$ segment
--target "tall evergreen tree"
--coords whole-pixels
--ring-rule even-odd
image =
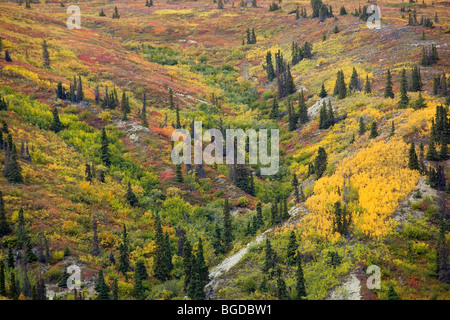
[[[267,75],[269,82],[273,82],[272,81],[276,76],[272,60],[272,56],[270,51],[269,50],[266,54],[266,69]]]
[[[9,234],[11,231],[11,229],[7,221],[6,215],[6,211],[5,209],[3,195],[1,190],[0,192],[0,237],[2,237]]]
[[[392,98],[393,100],[394,96],[392,84],[392,78],[391,74],[390,69],[387,70],[386,85],[384,93],[384,97],[387,98]]]
[[[279,114],[279,107],[276,96],[275,98],[274,96],[272,107],[270,114],[270,118],[273,119],[277,119]]]
[[[293,177],[292,184],[292,185],[294,188],[294,192],[295,200],[296,204],[300,203],[300,198],[299,191],[298,187],[299,183],[296,175],[294,171]]]
[[[420,171],[420,168],[419,163],[415,149],[415,145],[414,142],[411,142],[410,151],[409,149],[408,165],[409,169],[413,170],[417,170]]]
[[[6,293],[5,278],[5,266],[3,261],[1,259],[0,261],[0,296],[6,297]]]
[[[42,48],[43,64],[43,68],[50,68],[50,58],[47,46],[47,43],[45,39],[43,41]]]
[[[371,93],[371,85],[368,75],[366,75],[366,80],[365,85],[364,92],[367,94]]]
[[[302,264],[300,252],[297,252],[297,262],[296,281],[297,279],[296,286],[296,299],[298,300],[302,300],[307,295],[306,293],[306,289]]]
[[[122,240],[119,246],[119,253],[120,251],[119,260],[119,265],[118,270],[124,274],[125,276],[127,272],[128,272],[130,268],[129,253],[128,241],[127,236],[127,232],[125,224],[123,226]]]
[[[366,127],[365,125],[364,118],[362,117],[360,117],[359,122],[359,132],[358,130],[359,135],[364,135],[366,131]]]
[[[323,82],[321,89],[320,94],[319,92],[319,97],[322,98],[324,98],[328,95],[325,89],[324,83]]]
[[[276,284],[277,294],[277,298],[280,300],[288,300],[288,296],[287,291],[286,284],[282,276],[282,274],[281,269],[278,269],[277,272],[277,280]]]
[[[296,256],[295,258],[296,251],[297,253],[298,246],[295,232],[292,230],[290,234],[288,243],[287,248],[287,259],[289,263],[289,264],[293,265],[295,262]]]
[[[107,285],[104,279],[103,272],[103,270],[100,270],[98,274],[98,277],[97,282],[95,287],[95,291],[98,293],[97,300],[109,300],[109,296],[108,294],[109,290]]]
[[[128,182],[126,194],[126,199],[129,205],[133,207],[138,206],[139,204],[139,202],[136,196],[132,190],[130,181]]]
[[[63,129],[63,127],[60,121],[59,115],[58,112],[56,105],[53,109],[53,119],[52,128],[55,133],[57,133]]]
[[[13,300],[18,300],[19,296],[19,289],[17,285],[15,274],[15,270],[13,270],[10,275],[9,295],[9,297]]]
[[[7,180],[11,183],[23,183],[22,169],[20,164],[18,160],[17,151],[15,144],[13,143],[10,150],[11,150],[11,154],[10,159],[8,162],[7,170],[6,172],[6,176]]]
[[[226,252],[227,252],[231,249],[231,245],[233,240],[232,231],[232,219],[229,202],[228,199],[225,199],[223,211],[224,219],[224,243]]]
[[[301,124],[304,124],[308,122],[309,121],[308,110],[306,104],[305,98],[304,96],[303,89],[302,89],[299,95],[299,99],[298,106],[299,110],[298,111],[298,119]]]
[[[399,107],[401,108],[405,108],[407,107],[409,102],[409,98],[407,94],[407,86],[406,71],[404,68],[402,71],[400,86],[400,96]]]
[[[375,120],[372,123],[371,127],[370,134],[369,138],[372,139],[376,138],[378,135],[377,124]]]
[[[256,224],[256,229],[258,229],[264,225],[264,223],[262,213],[262,206],[261,202],[258,202],[256,206],[256,220],[257,226]]]
[[[422,82],[421,77],[420,70],[418,66],[414,66],[413,70],[412,68],[411,81],[411,91],[413,92],[417,92],[422,90],[423,83]]]
[[[189,240],[186,239],[183,249],[183,260],[184,282],[184,288],[186,292],[188,288],[191,282],[191,281],[193,270],[195,260],[192,254],[192,247],[189,241]]]
[[[111,165],[110,155],[109,151],[108,140],[106,133],[105,127],[102,127],[101,138],[101,159],[104,165],[108,167]]]
[[[323,147],[319,147],[318,152],[318,154],[314,161],[314,164],[315,172],[317,176],[317,178],[321,178],[326,169],[327,165],[327,155],[325,150]]]

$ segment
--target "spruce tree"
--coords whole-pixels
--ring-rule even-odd
[[[63,129],[63,127],[60,121],[58,111],[56,105],[53,109],[53,119],[52,128],[55,133],[57,133]]]
[[[440,144],[440,149],[439,158],[442,160],[447,160],[448,156],[448,147],[447,140],[445,137],[444,132],[441,133]]]
[[[364,92],[367,94],[371,93],[371,85],[368,75],[366,75],[366,80],[365,85]]]
[[[183,176],[182,171],[181,164],[177,164],[179,165],[176,165],[176,179],[175,177],[176,182],[182,183],[184,180],[183,181]]]
[[[327,167],[327,155],[325,150],[323,147],[319,147],[318,152],[318,154],[314,161],[314,164],[315,172],[317,176],[317,178],[321,178]]]
[[[321,89],[320,94],[319,92],[319,96],[320,98],[324,98],[328,95],[327,93],[324,86],[324,84],[323,82]]]
[[[321,129],[326,129],[328,128],[327,124],[328,120],[327,108],[326,107],[325,101],[324,100],[321,109],[320,107],[319,114],[319,124],[318,128]]]
[[[0,296],[6,297],[6,293],[5,278],[5,266],[3,261],[1,259],[0,261]]]
[[[360,136],[365,134],[366,130],[365,121],[364,123],[364,118],[362,117],[360,117],[359,122],[359,130],[358,132]]]
[[[390,284],[388,291],[388,300],[401,300],[398,294],[395,290],[392,284]]]
[[[435,146],[435,142],[431,140],[426,154],[426,160],[431,161],[437,161],[439,160],[439,156],[437,152]]]
[[[333,108],[331,104],[331,100],[329,98],[328,103],[328,105],[326,113],[326,127],[328,128],[334,125],[335,120],[334,115]]]
[[[261,202],[258,202],[256,206],[256,220],[257,224],[256,229],[258,229],[264,225],[264,223],[262,213],[262,206]]]
[[[19,296],[19,289],[17,286],[15,274],[15,270],[13,270],[10,275],[9,295],[10,299],[17,300],[18,300]]]
[[[305,298],[306,296],[306,289],[302,264],[300,252],[297,252],[297,262],[296,281],[297,279],[296,286],[296,298],[297,300],[301,300]]]
[[[272,248],[271,243],[269,239],[266,239],[264,253],[265,251],[265,256],[262,270],[264,274],[268,274],[270,270],[274,268],[275,267],[274,258],[274,253]],[[272,273],[273,272],[269,273],[272,274]]]
[[[392,79],[390,69],[388,69],[387,72],[386,85],[384,93],[384,98],[392,98],[393,100],[394,96],[392,84]]]
[[[275,98],[274,96],[273,100],[272,107],[270,114],[270,118],[273,119],[277,119],[279,114],[279,107],[276,96]]]
[[[378,135],[377,125],[376,121],[373,121],[371,127],[370,134],[369,138],[372,139],[376,138]]]
[[[204,256],[204,252],[203,247],[202,240],[203,239],[199,238],[198,245],[198,247],[196,255],[196,264],[197,272],[199,273],[199,277],[201,282],[201,287],[203,291],[204,286],[209,282],[209,275],[208,268],[205,261]]]
[[[277,294],[277,298],[280,300],[288,300],[288,298],[286,284],[282,276],[281,268],[280,270],[279,268],[277,271],[277,280],[276,284]]]
[[[15,261],[11,246],[9,246],[8,249],[7,261],[7,265],[8,269],[13,269],[15,266]]]
[[[42,51],[43,61],[43,68],[50,68],[50,59],[46,41],[44,38],[42,46],[43,53]]]
[[[140,273],[144,270],[142,270],[142,266],[140,264],[143,261],[138,261],[135,268],[134,273],[134,277],[133,275],[135,285],[134,286],[134,295],[138,300],[142,300],[145,298],[144,293],[144,288],[142,282],[143,281],[145,276]],[[143,265],[144,269],[146,265]]]
[[[304,96],[303,89],[302,89],[299,95],[299,99],[298,106],[299,110],[298,111],[298,119],[301,124],[304,124],[308,122],[309,121],[308,110],[306,104],[305,98]]]
[[[413,92],[417,92],[422,90],[422,86],[423,86],[421,78],[420,70],[418,66],[414,66],[413,70],[412,68],[411,81],[411,91]]]
[[[2,237],[9,234],[11,231],[11,229],[7,221],[5,208],[4,203],[4,201],[2,191],[0,191],[0,237]]]
[[[224,219],[224,243],[226,252],[227,252],[231,249],[231,245],[233,240],[232,233],[232,218],[230,210],[230,207],[228,199],[225,199],[223,211]]]
[[[273,203],[272,201],[271,210],[271,225],[273,226],[279,222],[279,218],[277,204],[274,199]]]
[[[216,255],[219,255],[225,253],[225,249],[223,245],[222,232],[219,224],[217,222],[215,225],[215,231],[212,246],[213,244],[214,251]]]
[[[273,65],[271,53],[269,50],[266,54],[266,69],[267,75],[269,82],[273,82],[272,81],[276,76],[275,71]]]
[[[294,231],[292,230],[290,234],[288,243],[287,248],[287,259],[289,263],[289,264],[293,265],[295,262],[295,255],[297,251],[298,247],[296,236]]]
[[[399,107],[401,108],[405,108],[407,107],[409,102],[409,98],[407,94],[407,86],[406,71],[404,68],[402,71],[400,87],[400,96]]]
[[[101,159],[104,165],[108,167],[111,165],[110,154],[109,155],[108,139],[106,133],[105,127],[102,127],[101,138]]]
[[[12,60],[8,50],[5,50],[5,61],[8,62],[12,62]]]
[[[415,149],[415,145],[414,142],[411,142],[411,144],[409,152],[408,162],[408,166],[410,170],[416,170],[420,171],[420,168],[419,163]]]
[[[359,91],[360,89],[359,81],[359,77],[357,71],[355,67],[353,67],[353,69],[350,81],[349,86],[350,91]]]
[[[18,160],[17,152],[15,144],[13,143],[11,147],[11,154],[10,159],[8,162],[7,170],[6,172],[6,176],[7,180],[11,183],[23,183],[22,169]]]
[[[127,233],[125,223],[123,226],[122,240],[119,246],[119,253],[120,251],[119,260],[119,264],[118,271],[122,272],[125,276],[127,272],[128,272],[130,267],[129,256],[129,249],[128,244]]]
[[[98,274],[98,277],[97,282],[95,287],[95,291],[98,293],[97,300],[109,300],[108,292],[109,290],[107,285],[104,279],[103,272],[103,270],[100,270]]]
[[[111,300],[118,300],[119,298],[118,282],[117,278],[114,278],[112,288],[112,295]]]
[[[293,175],[292,185],[294,188],[294,192],[295,200],[296,204],[300,203],[300,198],[298,186],[299,185],[297,177],[295,173],[295,171]]]
[[[192,254],[192,248],[190,242],[186,238],[183,249],[183,260],[184,282],[184,288],[186,292],[191,282],[192,275],[193,271],[194,258]]]
[[[130,181],[128,182],[126,194],[126,199],[129,205],[133,207],[138,206],[139,204],[139,202],[136,196],[132,190]]]

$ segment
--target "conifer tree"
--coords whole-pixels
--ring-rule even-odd
[[[8,269],[13,269],[15,266],[15,261],[11,246],[9,246],[8,249],[7,261],[7,265]]]
[[[83,91],[82,84],[81,76],[79,76],[78,80],[77,89],[77,93],[76,98],[77,102],[82,102],[84,99],[84,95]]]
[[[355,67],[353,67],[353,69],[349,85],[349,90],[352,91],[360,91],[360,85],[359,76]]]
[[[416,170],[420,171],[420,168],[419,163],[415,149],[415,145],[414,142],[411,142],[411,144],[409,152],[408,162],[408,166],[410,170]]]
[[[298,186],[299,185],[297,177],[295,173],[295,171],[293,175],[292,185],[294,188],[295,203],[297,204],[300,203],[300,198]]]
[[[269,239],[266,239],[264,253],[265,251],[265,256],[262,270],[264,274],[268,274],[271,268],[272,269],[275,267],[274,254],[271,244],[271,243]],[[270,274],[271,275],[273,272],[270,273]]]
[[[296,236],[294,231],[292,230],[289,237],[289,241],[287,247],[287,259],[289,263],[289,264],[293,265],[295,262],[295,255],[297,251],[298,247]]]
[[[315,172],[317,176],[317,178],[321,178],[327,167],[327,155],[325,150],[323,147],[319,147],[318,152],[318,154],[314,161],[314,164]]]
[[[8,50],[5,50],[5,61],[8,62],[12,62],[12,59],[11,58]]]
[[[126,194],[126,199],[129,205],[133,207],[138,206],[139,204],[139,202],[136,196],[132,190],[130,181],[128,182]]]
[[[19,297],[19,289],[17,286],[15,274],[15,270],[13,270],[10,275],[9,295],[9,297],[13,300],[17,300]]]
[[[297,279],[296,286],[296,299],[298,300],[302,300],[307,295],[306,293],[306,289],[302,264],[300,252],[297,252],[297,262],[296,281]]]
[[[110,155],[109,152],[108,141],[106,133],[105,127],[102,128],[101,139],[101,159],[104,165],[108,167],[111,165]]]
[[[390,69],[388,69],[387,72],[386,85],[384,93],[384,97],[387,98],[394,98],[394,95],[392,85],[392,79],[390,71]]]
[[[325,89],[324,84],[323,82],[321,89],[321,93],[320,91],[319,96],[321,98],[324,98],[328,95]]]
[[[442,160],[446,160],[448,157],[448,147],[447,140],[445,137],[444,132],[441,133],[440,144],[440,149],[439,158]]]
[[[215,225],[215,232],[212,245],[213,245],[214,251],[216,255],[219,255],[225,253],[225,249],[223,245],[222,232],[219,224],[217,222]]]
[[[11,154],[10,159],[8,162],[7,170],[6,172],[6,176],[7,180],[11,183],[23,183],[22,169],[20,164],[18,161],[17,150],[15,145],[13,142],[11,149]]]
[[[277,119],[279,114],[279,107],[276,96],[275,98],[274,96],[273,100],[272,107],[270,114],[270,118],[273,119]]]
[[[275,72],[273,65],[271,53],[269,50],[266,54],[266,69],[267,75],[269,82],[273,82],[271,81],[276,77]]]
[[[328,103],[328,105],[326,113],[326,127],[328,128],[334,125],[335,120],[334,115],[333,108],[331,104],[331,100],[329,98]]]
[[[437,152],[435,146],[435,142],[431,140],[426,154],[426,160],[431,161],[437,161],[439,160],[439,156]]]
[[[264,225],[264,223],[262,213],[262,206],[261,202],[258,202],[256,206],[256,222],[257,224],[256,229],[258,229]]]
[[[112,295],[111,300],[117,300],[119,299],[119,295],[118,282],[117,278],[114,278],[112,286]]]
[[[122,272],[125,276],[127,272],[128,272],[130,267],[129,256],[129,252],[127,234],[126,227],[124,223],[123,227],[122,240],[119,246],[119,253],[120,251],[119,260],[119,264],[118,271]]]
[[[401,300],[398,294],[395,290],[392,284],[390,284],[388,291],[388,300]]]
[[[0,261],[0,296],[6,297],[6,293],[5,278],[5,266],[3,261],[1,259]]]
[[[366,127],[365,125],[364,118],[362,117],[360,117],[359,122],[359,132],[358,130],[359,135],[364,135],[366,131]]]
[[[50,68],[50,59],[46,41],[44,38],[42,46],[43,54],[42,52],[43,58],[43,68]]]
[[[97,229],[98,225],[97,220],[95,215],[93,215],[92,220],[93,239],[92,242],[92,249],[91,253],[93,256],[97,256],[100,254],[99,245],[98,234]]]
[[[104,12],[103,8],[102,8],[100,13],[99,14],[100,18],[101,17],[107,16],[106,15]]]
[[[57,133],[63,129],[63,127],[60,121],[59,115],[58,112],[56,105],[53,109],[53,119],[52,128],[55,133]]]
[[[185,291],[187,290],[191,282],[192,275],[193,271],[194,258],[192,254],[192,248],[190,242],[186,238],[183,249],[183,260],[184,280],[184,287]]]
[[[373,121],[371,127],[370,134],[369,138],[372,139],[376,138],[378,135],[377,125],[376,121]]]
[[[286,288],[286,284],[282,276],[282,274],[281,269],[278,269],[277,272],[277,298],[280,300],[288,300],[287,290]]]
[[[275,199],[272,203],[271,208],[271,225],[273,226],[278,223],[279,219],[277,205],[275,201]]]
[[[292,105],[291,100],[288,100],[288,106],[289,127],[289,131],[293,131],[297,129],[297,124],[296,126],[297,120],[297,116],[294,110]]]
[[[177,164],[179,165],[176,165],[176,181],[180,183],[181,183],[185,180],[183,180],[183,176],[182,171],[181,164]]]
[[[411,81],[411,91],[413,92],[417,92],[422,90],[422,86],[423,86],[421,78],[420,70],[418,66],[414,66],[413,70],[412,68]]]
[[[227,252],[231,249],[231,245],[233,240],[232,233],[232,218],[230,210],[230,207],[228,199],[225,199],[223,211],[224,219],[224,243],[226,252]]]
[[[204,257],[204,252],[203,247],[202,240],[203,239],[199,238],[198,245],[198,247],[196,255],[196,264],[197,272],[199,273],[199,277],[201,282],[201,287],[203,291],[204,286],[209,282],[209,274],[207,266]]]
[[[298,119],[301,124],[304,124],[308,122],[309,120],[308,111],[305,100],[304,94],[302,89],[299,95],[299,99],[298,106],[299,110],[298,111]]]
[[[97,300],[109,300],[108,292],[109,290],[107,285],[104,279],[103,272],[103,270],[100,270],[98,274],[98,277],[97,282],[95,287],[95,291],[98,293]]]
[[[141,125],[145,127],[148,127],[147,117],[146,110],[146,94],[144,91],[143,98],[143,104],[141,114]]]
[[[407,107],[409,102],[409,98],[407,94],[407,86],[406,71],[404,68],[402,71],[400,87],[400,96],[399,107],[401,108],[405,108]]]
[[[319,124],[318,128],[321,129],[325,129],[329,126],[327,126],[328,118],[326,105],[324,100],[323,103],[323,104],[319,111]]]
[[[2,191],[0,191],[0,237],[2,237],[9,234],[11,231],[11,229],[7,221],[5,208],[4,203],[4,201]]]
[[[371,93],[371,86],[370,81],[368,75],[366,75],[366,79],[364,92],[367,94]]]

